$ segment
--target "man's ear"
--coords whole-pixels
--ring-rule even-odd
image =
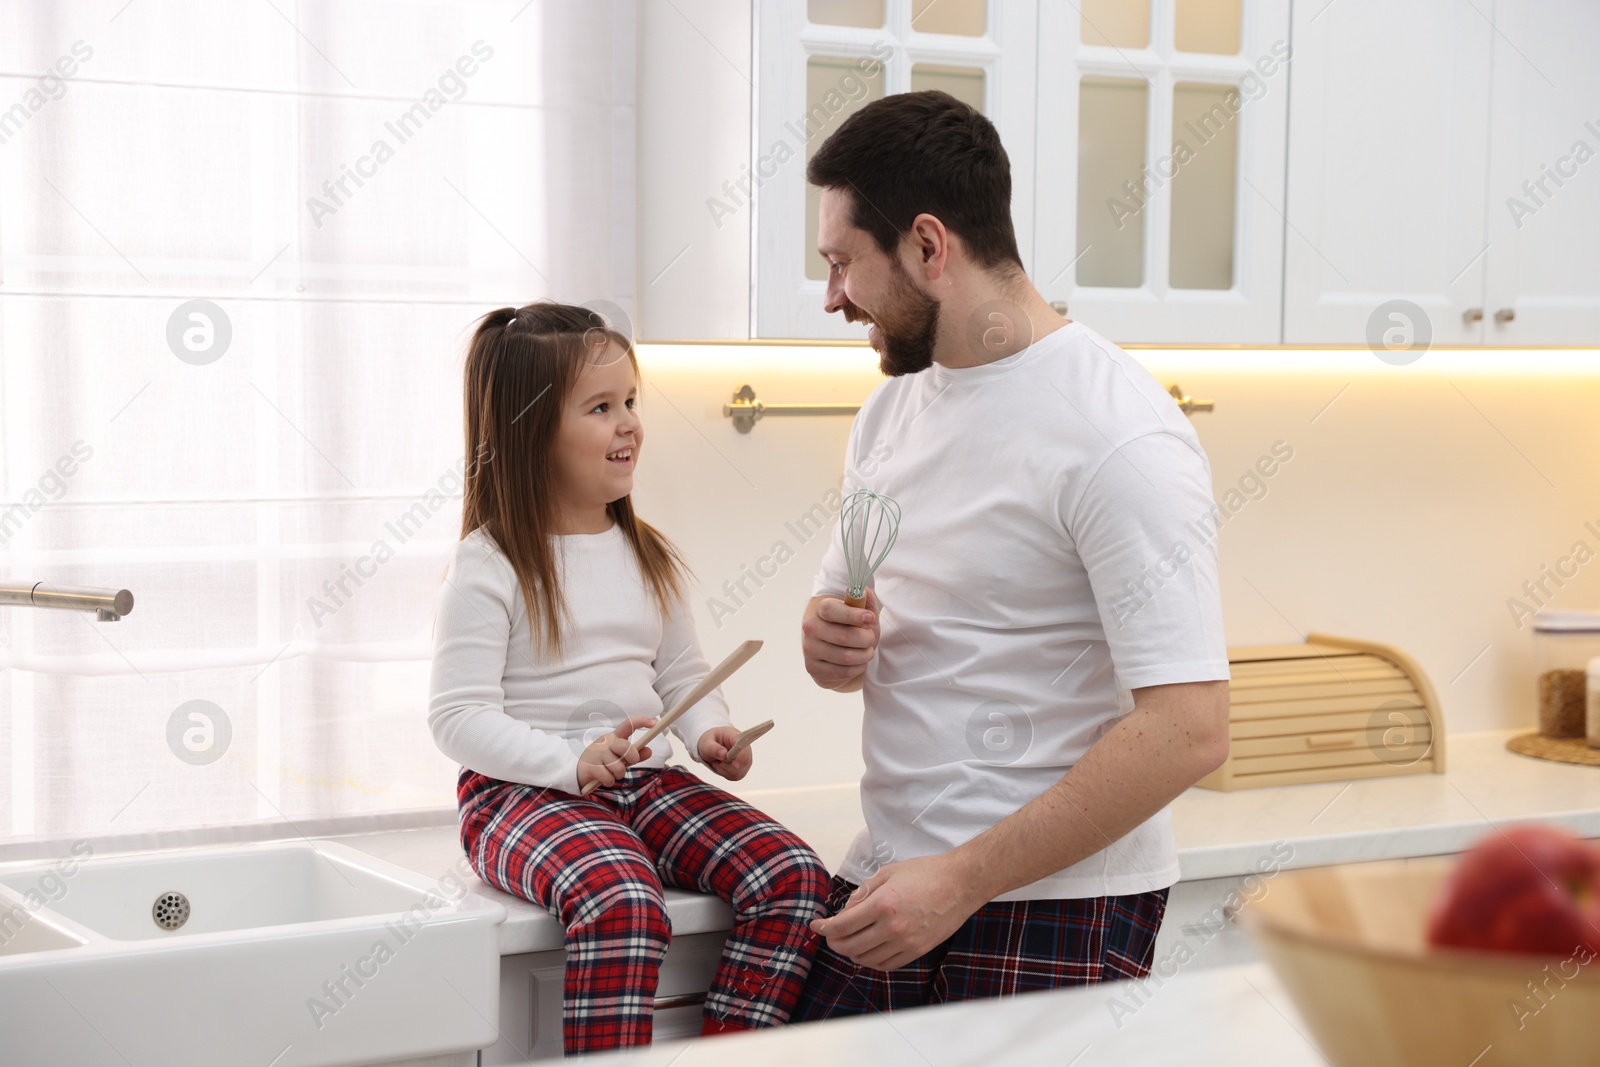
[[[916,242],[920,263],[925,266],[938,262],[937,273],[929,279],[934,280],[948,270],[951,251],[951,235],[943,223],[931,214],[922,213],[913,220],[910,236]]]

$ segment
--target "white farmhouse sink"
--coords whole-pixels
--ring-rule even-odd
[[[496,1041],[499,962],[497,927],[506,915],[502,905],[466,894],[453,877],[439,884],[333,841],[307,841],[81,858],[0,866],[0,1063],[59,1063],[95,1067],[244,1064],[259,1067],[367,1064],[465,1052]]]
[[[85,943],[85,939],[54,923],[47,916],[33,912],[25,898],[5,894],[0,890],[0,961],[12,956],[77,947]]]
[[[47,905],[52,911],[111,939],[136,940],[299,924],[405,912],[419,901],[419,887],[376,869],[372,858],[330,842],[328,848],[301,843],[262,848],[221,851],[198,850],[114,857],[81,866],[65,883],[66,895]],[[186,922],[174,931],[166,930],[152,918],[152,904],[161,893],[181,891],[192,906]],[[38,872],[0,873],[0,884],[25,893],[37,883]]]

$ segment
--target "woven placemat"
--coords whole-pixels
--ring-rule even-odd
[[[1509,750],[1524,755],[1558,762],[1596,766],[1600,766],[1600,749],[1590,747],[1584,738],[1562,739],[1548,738],[1534,732],[1513,736],[1506,743]]]

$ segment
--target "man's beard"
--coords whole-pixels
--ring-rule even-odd
[[[881,335],[883,348],[880,354],[880,370],[890,377],[919,372],[931,366],[938,328],[940,303],[918,290],[898,259],[892,259],[894,279],[883,308],[878,315],[870,316],[849,302],[842,311],[848,322],[868,321],[876,325]]]

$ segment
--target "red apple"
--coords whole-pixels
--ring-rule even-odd
[[[1582,945],[1591,953],[1600,949],[1600,850],[1567,831],[1545,826],[1525,825],[1490,834],[1462,857],[1436,896],[1429,923],[1428,940],[1431,945],[1483,950],[1570,956]]]

